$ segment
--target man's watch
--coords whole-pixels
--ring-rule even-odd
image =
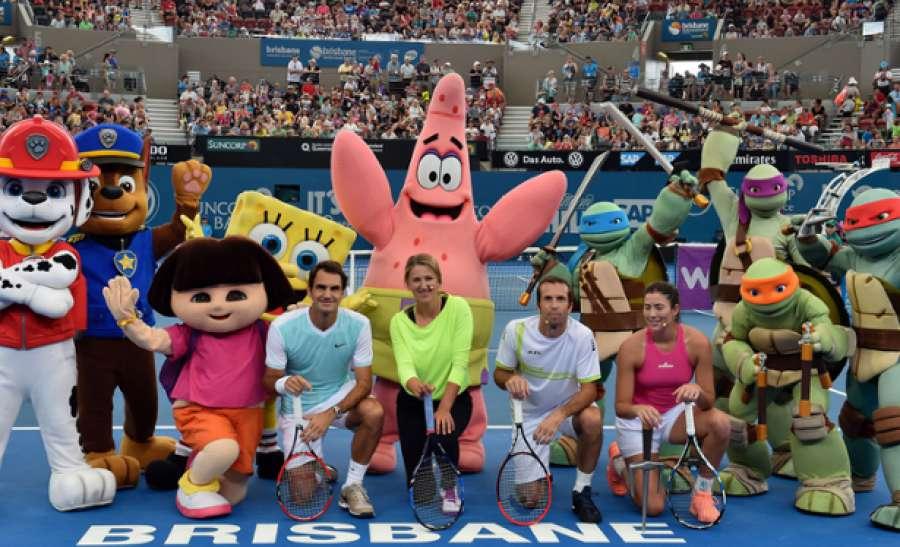
[[[346,414],[346,411],[342,411],[339,406],[340,405],[336,405],[332,407],[332,411],[333,411],[335,415],[335,419],[339,419],[344,415]]]

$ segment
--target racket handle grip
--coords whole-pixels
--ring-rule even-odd
[[[518,399],[512,398],[511,400],[511,404],[514,424],[522,424],[523,420],[522,401]]]
[[[292,398],[292,412],[293,420],[297,423],[302,423],[303,418],[302,403],[302,395],[293,395]]]
[[[642,441],[643,457],[644,461],[650,461],[652,454],[652,442],[653,430],[646,428],[642,430]]]
[[[710,202],[707,197],[699,193],[693,195],[693,200],[692,198],[693,203],[699,207],[699,208],[703,209],[707,208]]]
[[[432,395],[428,393],[423,397],[423,401],[425,412],[425,418],[427,431],[430,433],[435,431],[435,425],[433,403]]]
[[[685,410],[684,410],[686,429],[686,433],[689,437],[696,435],[696,430],[694,416],[694,411],[696,403],[694,401],[690,401],[685,404]]]
[[[520,296],[518,301],[519,305],[524,307],[528,305],[530,300],[531,296],[530,292],[523,292]]]

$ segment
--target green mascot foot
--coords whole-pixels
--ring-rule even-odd
[[[849,478],[834,477],[822,479],[809,479],[803,480],[795,495],[795,507],[801,511],[814,514],[837,516],[851,515],[855,510],[855,499]]]
[[[774,475],[785,478],[792,479],[798,479],[794,468],[793,459],[790,451],[774,451],[771,456],[771,464]]]
[[[562,436],[550,444],[550,464],[554,466],[571,467],[576,465],[577,442],[574,438],[567,436]]]
[[[893,503],[879,506],[870,515],[870,521],[877,526],[895,531],[900,531],[900,491],[893,493]]]
[[[768,492],[768,486],[765,478],[760,475],[749,468],[738,464],[731,464],[720,473],[720,478],[727,494],[735,496],[752,496],[762,494]]]

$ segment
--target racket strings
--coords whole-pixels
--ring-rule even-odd
[[[700,459],[687,458],[672,469],[668,482],[667,493],[668,503],[674,517],[684,526],[697,529],[707,528],[717,523],[725,509],[725,499],[723,493],[724,488],[717,474]],[[698,494],[696,486],[690,487],[691,482],[695,484],[702,477],[712,482],[711,487],[706,494]]]
[[[456,470],[449,459],[432,454],[430,458],[425,460],[416,471],[412,479],[411,490],[412,500],[417,519],[425,526],[432,529],[441,529],[451,526],[457,519],[462,509],[462,500],[461,483]]]
[[[318,459],[313,458],[299,465],[286,464],[277,488],[277,497],[285,512],[293,518],[301,520],[310,520],[322,514],[327,508],[330,503],[333,492],[333,487],[330,470]],[[303,453],[295,455],[292,459],[302,458],[306,459],[313,456]]]
[[[498,477],[497,491],[500,508],[510,520],[517,523],[530,524],[538,522],[545,516],[551,500],[551,483],[550,478],[539,459],[528,453],[514,453],[508,457],[501,467]]]

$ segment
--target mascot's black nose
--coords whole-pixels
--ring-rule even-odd
[[[27,191],[22,194],[22,198],[28,203],[32,205],[37,205],[47,200],[47,196],[44,192],[34,191]]]
[[[123,191],[120,187],[116,186],[104,186],[100,191],[102,196],[108,199],[114,200],[119,198],[123,195]]]

